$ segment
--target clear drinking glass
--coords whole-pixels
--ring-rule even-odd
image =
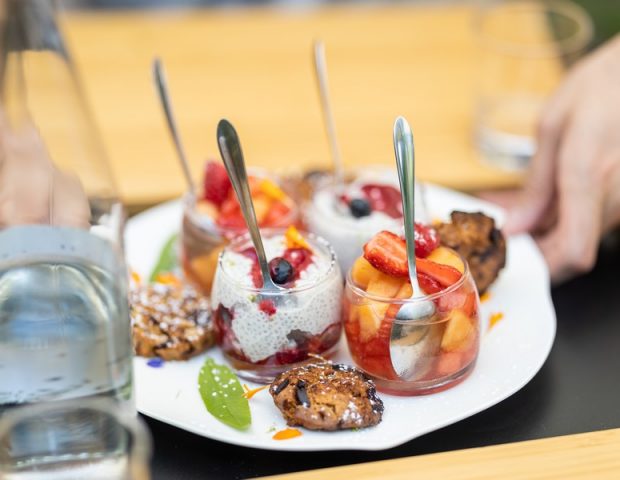
[[[503,0],[505,1],[483,1],[475,20],[475,32],[480,45],[481,63],[479,71],[475,134],[477,145],[484,161],[504,169],[516,170],[525,168],[536,149],[535,130],[539,115],[546,99],[558,85],[567,66],[574,62],[585,50],[592,38],[592,23],[587,13],[580,6],[565,0]]]
[[[464,267],[463,274],[456,283],[436,293],[412,298],[395,298],[370,294],[353,280],[350,271],[346,281],[343,304],[343,321],[350,353],[355,364],[373,378],[379,390],[396,395],[417,395],[437,392],[455,385],[467,377],[472,371],[479,352],[480,334],[479,299],[475,284],[465,260],[460,257]],[[390,334],[395,325],[410,332],[401,342],[400,351],[409,358],[416,359],[413,374],[409,380],[400,380],[392,366],[392,354],[399,354],[399,350],[390,347]],[[432,300],[437,308],[432,316],[412,322],[397,320],[396,315],[403,304]]]
[[[132,357],[127,292],[127,273],[120,241],[124,216],[97,132],[83,101],[81,90],[56,22],[53,2],[46,0],[0,0],[0,106],[0,146],[2,157],[0,176],[0,417],[19,405],[92,397],[109,397],[132,410]]]
[[[312,249],[312,257],[300,248],[288,249],[283,248],[284,230],[261,230],[268,260],[280,255],[289,259],[294,269],[300,271],[300,278],[291,286],[274,293],[263,290],[256,282],[262,284],[255,253],[247,233],[226,246],[219,259],[212,292],[212,303],[218,343],[226,357],[237,370],[239,375],[249,380],[264,383],[271,382],[277,374],[311,358],[310,354],[329,356],[334,351],[342,331],[341,316],[342,276],[333,250],[326,241],[309,233],[303,236]]]
[[[68,401],[15,408],[0,419],[0,478],[7,480],[146,480],[150,478],[148,463],[151,452],[150,438],[146,429],[138,417],[118,408],[116,403],[107,398],[85,401]]]

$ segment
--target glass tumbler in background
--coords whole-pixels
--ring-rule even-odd
[[[509,0],[483,2],[476,15],[475,30],[481,53],[478,84],[475,133],[477,146],[484,161],[494,166],[510,170],[520,170],[527,166],[536,149],[535,131],[539,115],[546,100],[560,82],[567,66],[575,62],[585,50],[592,39],[592,23],[587,13],[576,4],[563,0]]]
[[[125,410],[119,410],[116,403],[109,399],[58,402],[15,408],[0,419],[0,478],[7,480],[34,480],[38,479],[53,480],[150,480],[148,463],[151,452],[151,442],[147,431],[139,418]]]
[[[47,0],[1,0],[0,5],[0,87],[1,100],[0,143],[2,159],[0,174],[0,352],[0,417],[21,405],[94,397],[109,397],[132,412],[132,355],[127,294],[127,273],[120,241],[123,222],[123,211],[97,134],[84,103],[74,71],[55,19],[54,2]],[[49,427],[58,426],[62,435],[63,423],[59,421]]]

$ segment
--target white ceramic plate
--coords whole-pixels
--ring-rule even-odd
[[[447,391],[423,397],[398,397],[381,394],[385,407],[384,419],[378,426],[358,431],[346,431],[334,433],[303,431],[303,436],[284,441],[272,440],[273,431],[285,428],[285,423],[266,391],[260,392],[250,402],[253,420],[250,430],[240,432],[219,422],[206,411],[197,388],[197,376],[206,354],[222,363],[223,359],[217,347],[187,362],[167,362],[160,368],[150,368],[143,357],[134,359],[137,408],[143,414],[206,437],[237,445],[274,450],[309,451],[350,449],[367,450],[387,449],[475,414],[505,399],[526,385],[542,366],[552,346],[556,327],[555,314],[550,296],[548,271],[539,251],[529,236],[509,238],[507,266],[491,289],[490,299],[482,305],[483,326],[493,312],[502,312],[505,318],[483,335],[478,362],[472,374],[466,381]],[[166,239],[180,227],[181,205],[178,200],[153,208],[131,219],[126,229],[126,246],[129,265],[144,277],[148,276]],[[484,211],[502,222],[504,213],[494,206],[472,197],[430,185],[427,189],[427,202],[432,218],[447,218],[451,210]],[[338,359],[351,363],[344,341]]]

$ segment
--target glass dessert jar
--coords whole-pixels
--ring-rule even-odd
[[[209,162],[206,169],[203,190],[199,199],[190,194],[185,195],[181,235],[181,261],[185,277],[204,293],[210,295],[219,254],[230,240],[244,234],[247,230],[240,208],[223,165],[218,162]],[[299,223],[299,209],[290,196],[281,189],[278,182],[263,173],[256,172],[250,175],[250,186],[260,228],[282,228]]]
[[[439,246],[427,259],[418,259],[418,280],[425,295],[412,297],[412,288],[407,278],[390,276],[376,269],[362,257],[357,260],[347,277],[343,303],[344,326],[349,349],[354,362],[375,380],[378,390],[397,395],[416,395],[432,393],[446,389],[464,380],[473,369],[478,355],[480,336],[479,299],[475,284],[465,261],[455,251]],[[429,317],[412,322],[397,320],[396,315],[403,304],[419,302],[423,299],[433,301],[436,307],[435,313]],[[393,355],[405,355],[413,360],[412,374],[408,380],[400,379],[392,365]],[[398,345],[389,346],[392,328],[406,329],[407,333]],[[453,275],[454,283],[444,287],[446,274]]]
[[[341,304],[343,285],[341,274],[334,252],[326,241],[312,234],[299,234],[295,229],[283,230],[270,229],[261,231],[272,278],[284,288],[275,293],[262,290],[262,279],[255,252],[247,234],[234,240],[225,247],[219,258],[212,293],[212,302],[217,341],[227,358],[242,377],[252,381],[266,383],[272,381],[277,374],[309,359],[311,354],[329,356],[335,349],[341,334]]]
[[[312,194],[311,199],[304,207],[304,221],[308,230],[326,239],[332,246],[336,252],[342,271],[347,273],[365,243],[381,230],[402,231],[402,204],[396,171],[383,167],[372,167],[353,174],[350,181],[343,185],[335,184],[332,177],[327,177],[319,182]],[[415,217],[426,220],[421,201],[419,210]]]

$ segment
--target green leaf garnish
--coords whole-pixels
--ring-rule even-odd
[[[200,371],[198,380],[201,397],[208,411],[216,418],[222,422],[234,428],[241,430],[247,429],[251,423],[251,414],[248,400],[243,397],[243,389],[236,375],[227,366],[217,364],[212,358],[207,358]]]
[[[176,246],[178,237],[178,233],[175,233],[167,240],[162,249],[158,260],[149,278],[150,282],[154,282],[159,274],[173,271],[176,267],[178,263],[177,257]]]

